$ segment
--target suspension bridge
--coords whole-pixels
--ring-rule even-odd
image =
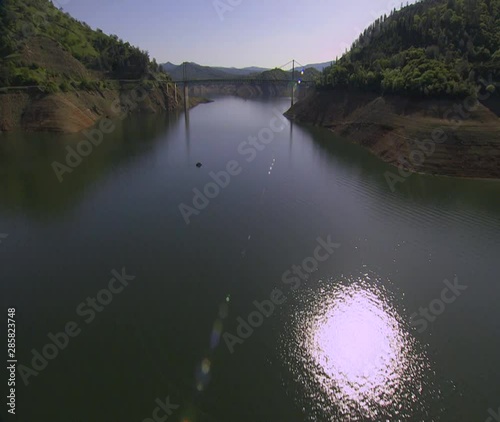
[[[190,78],[188,72],[188,62],[182,63],[183,69],[183,78],[173,82],[176,84],[182,85],[184,90],[184,106],[188,108],[189,98],[189,92],[188,87],[191,85],[216,84],[237,84],[260,85],[270,84],[290,87],[291,105],[294,106],[295,89],[300,85],[310,87],[315,85],[315,81],[303,79],[306,67],[295,60],[292,60],[281,66],[266,72],[278,69],[283,70],[287,72],[291,71],[291,78],[279,79],[260,77],[260,74],[256,75],[250,75],[245,77],[241,76],[232,78],[207,78],[203,79],[197,78]],[[290,70],[284,69],[291,65]]]

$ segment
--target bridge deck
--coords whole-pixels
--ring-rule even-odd
[[[187,83],[189,84],[218,83],[252,83],[256,84],[261,83],[270,83],[286,85],[290,84],[293,81],[289,80],[277,80],[255,79],[203,79],[199,80],[190,80],[182,81],[184,80],[173,81],[174,83],[181,84]],[[300,85],[313,85],[316,83],[313,81],[301,81]],[[296,80],[295,83],[299,83]]]

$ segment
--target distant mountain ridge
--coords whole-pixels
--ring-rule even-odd
[[[236,68],[203,66],[193,62],[188,62],[186,65],[187,78],[191,80],[214,79],[229,79],[237,77],[248,77],[253,75],[257,77],[264,72],[268,72],[274,69],[270,69],[254,66],[242,68]],[[174,80],[182,80],[184,77],[184,73],[183,64],[176,65],[168,61],[167,63],[160,65],[172,78]],[[303,69],[305,70],[313,69],[320,72],[332,64],[334,62],[329,62],[306,65]],[[296,70],[300,72],[303,68],[297,66]]]
[[[268,70],[267,68],[253,67],[240,68],[216,67],[204,66],[193,62],[186,62],[186,71],[188,79],[230,79],[236,77],[246,77],[252,74],[259,73]],[[170,62],[160,65],[174,80],[182,80],[184,77],[184,64],[176,65]]]

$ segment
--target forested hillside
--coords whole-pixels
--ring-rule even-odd
[[[500,78],[500,0],[424,0],[378,19],[359,36],[350,49],[335,65],[324,70],[321,85],[325,88],[337,86],[354,87],[378,92],[415,95],[420,96],[464,96],[475,92],[480,80],[487,81],[487,90],[498,95]]]
[[[78,21],[57,8],[48,0],[1,0],[0,7],[0,87],[36,85],[46,87],[49,91],[66,90],[74,88],[89,88],[93,86],[103,85],[105,80],[120,79],[138,80],[163,71],[154,60],[150,60],[148,53],[121,40],[115,35],[106,35],[100,30],[93,31],[87,24]],[[159,76],[166,79],[166,75]]]
[[[276,68],[271,70],[266,71],[250,76],[258,79],[267,80],[276,80],[291,81],[292,77],[292,71],[285,71],[279,68]],[[299,80],[306,81],[314,81],[320,78],[321,73],[317,70],[313,68],[308,68],[303,70],[299,68],[294,71],[294,80],[299,81]]]

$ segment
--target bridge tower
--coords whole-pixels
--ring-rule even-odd
[[[294,104],[294,100],[295,84],[295,60],[293,60],[292,71],[292,75],[291,94],[291,105],[293,108]]]
[[[189,107],[189,96],[187,78],[187,64],[185,61],[183,64],[183,71],[184,91],[184,107],[186,111]]]

